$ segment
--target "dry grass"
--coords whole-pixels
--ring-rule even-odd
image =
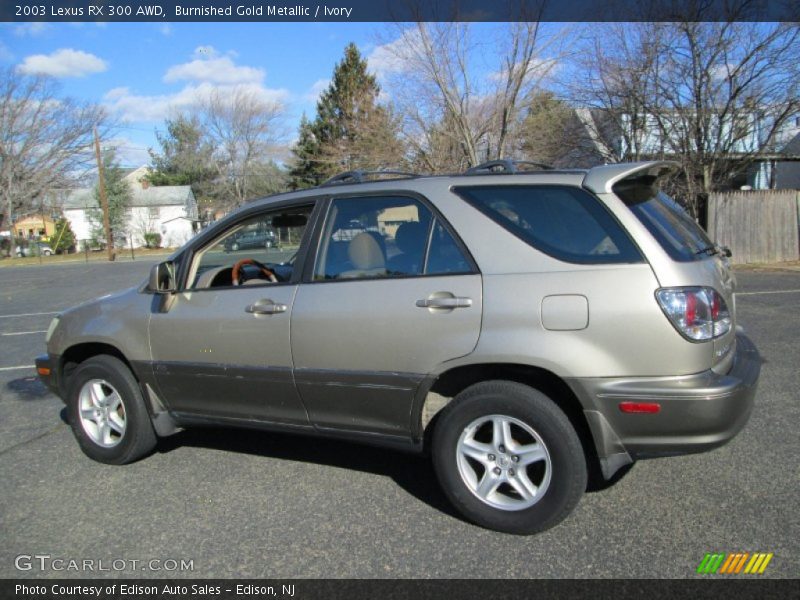
[[[82,252],[63,255],[20,257],[13,257],[0,256],[0,268],[20,266],[51,265],[77,262],[101,262],[108,261],[107,251],[92,251],[87,254]],[[175,250],[170,248],[150,249],[141,248],[134,251],[135,260],[146,259],[151,257],[166,256]],[[116,254],[116,261],[131,261],[131,249],[117,249]]]

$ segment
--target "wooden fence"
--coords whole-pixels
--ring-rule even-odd
[[[732,262],[736,264],[755,263],[769,263],[800,260],[800,190],[753,190],[710,194],[708,205],[708,232],[710,237],[720,245],[729,247],[732,252]]]

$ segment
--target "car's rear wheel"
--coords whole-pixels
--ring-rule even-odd
[[[231,246],[231,250],[234,251],[238,251],[240,247],[238,243],[233,243]]]
[[[586,487],[587,468],[580,440],[565,414],[543,393],[522,384],[505,381],[490,381],[473,385],[460,394],[440,412],[433,437],[433,460],[437,475],[445,493],[456,508],[472,522],[491,529],[517,534],[531,534],[553,527],[566,517],[576,506]]]
[[[135,461],[151,451],[156,446],[156,436],[139,386],[128,367],[116,357],[103,355],[91,358],[82,363],[71,376],[68,400],[68,411],[73,432],[83,452],[92,459],[106,464],[125,464]]]

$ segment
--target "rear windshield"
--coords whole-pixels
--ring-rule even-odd
[[[490,218],[527,243],[543,252],[563,261],[586,264],[632,263],[642,262],[642,256],[627,234],[602,204],[588,192],[577,187],[548,185],[528,186],[494,186],[455,187],[456,193]]]
[[[701,260],[709,256],[709,250],[713,248],[713,244],[701,227],[694,221],[680,205],[666,194],[647,185],[639,185],[623,182],[614,187],[614,191],[625,203],[656,239],[667,253],[676,261],[685,262]]]

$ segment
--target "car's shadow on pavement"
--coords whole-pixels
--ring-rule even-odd
[[[197,428],[183,431],[159,440],[156,452],[167,453],[181,447],[199,447],[238,452],[252,455],[318,464],[372,473],[389,477],[405,491],[434,508],[460,520],[465,521],[453,508],[440,489],[429,457],[348,442],[307,436],[239,429],[213,428]]]
[[[37,376],[32,376],[15,379],[10,381],[5,385],[8,389],[15,393],[18,398],[24,400],[39,400],[45,398],[52,393],[41,381]]]
[[[429,457],[355,443],[309,436],[220,427],[188,429],[158,440],[156,452],[167,453],[182,447],[206,448],[278,459],[319,464],[387,476],[408,493],[432,507],[456,519],[467,522],[452,506],[442,492]],[[627,475],[635,465],[623,466],[610,480],[604,480],[596,469],[590,469],[586,492],[591,493],[601,492],[615,485]],[[60,419],[69,426],[69,421],[66,408],[60,411]]]

